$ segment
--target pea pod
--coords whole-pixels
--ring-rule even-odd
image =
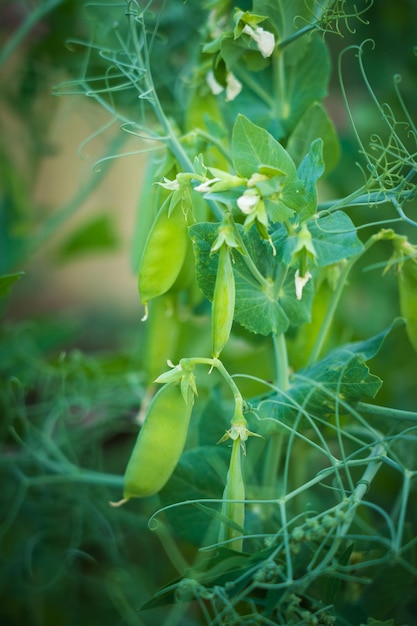
[[[245,487],[242,472],[242,456],[241,441],[239,437],[233,441],[232,452],[226,484],[223,495],[222,515],[233,523],[229,524],[222,524],[219,535],[219,541],[232,540],[227,547],[238,551],[242,551],[243,540],[242,535],[242,530],[244,526],[245,516]]]
[[[180,328],[179,324],[175,294],[167,293],[150,303],[149,310],[149,318],[147,326],[145,339],[143,345],[143,368],[146,372],[148,385],[155,379],[166,366],[167,360],[173,358],[176,352]]]
[[[217,358],[227,342],[229,338],[233,321],[235,306],[235,283],[232,265],[231,255],[228,247],[225,244],[221,246],[219,253],[219,261],[213,297],[212,308],[212,350],[213,356]]]
[[[417,258],[410,258],[404,261],[398,274],[398,280],[401,314],[405,319],[407,324],[406,328],[409,340],[417,353]]]
[[[125,472],[124,481],[124,501],[134,497],[144,497],[153,495],[162,489],[171,476],[177,464],[185,445],[192,409],[192,403],[185,404],[180,387],[177,383],[168,383],[157,392],[150,404],[142,427],[140,431]]]
[[[188,232],[186,220],[179,202],[169,213],[169,202],[165,202],[160,209],[152,226],[145,245],[140,266],[138,284],[141,301],[145,307],[150,300],[167,292],[173,285],[180,273],[186,256],[188,245]]]

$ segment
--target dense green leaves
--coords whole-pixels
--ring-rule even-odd
[[[298,372],[292,377],[290,388],[285,392],[274,393],[259,401],[255,411],[260,419],[259,428],[263,435],[282,429],[282,424],[292,426],[297,419],[305,428],[312,424],[309,420],[318,418],[324,420],[334,417],[335,413],[346,413],[346,405],[354,404],[364,398],[374,398],[382,385],[381,379],[370,372],[366,362],[374,357],[379,351],[385,339],[390,332],[402,324],[398,319],[393,325],[368,340],[344,345],[332,351],[317,363]]]
[[[246,258],[235,251],[233,267],[236,289],[235,320],[252,332],[264,335],[285,332],[292,325],[296,326],[308,320],[312,293],[310,284],[306,286],[302,300],[297,300],[295,292],[294,271],[287,272],[272,251],[271,245],[262,240],[254,228],[245,233],[242,227],[238,227],[251,260],[257,267],[263,282],[252,272]],[[209,223],[201,223],[190,228],[190,234],[193,241],[196,263],[197,280],[201,290],[208,299],[212,301],[218,261],[217,256],[209,253],[217,235],[217,225]],[[277,273],[285,277],[285,281],[275,280]]]

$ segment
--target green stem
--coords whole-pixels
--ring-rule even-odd
[[[214,146],[231,166],[233,164],[232,159],[230,153],[226,149],[222,142],[199,128],[194,130],[197,136],[201,137]]]
[[[278,335],[274,334],[272,338],[273,340],[276,368],[276,384],[279,389],[285,391],[289,386],[289,370],[287,348],[284,332]]]
[[[144,93],[148,93],[152,95],[150,101],[157,119],[166,135],[165,140],[169,148],[184,171],[194,173],[195,171],[192,163],[174,131],[166,116],[153,83],[149,60],[144,61],[138,39],[135,21],[135,15],[132,11],[128,13],[131,37],[134,44],[137,57],[139,61],[139,65],[146,68],[144,83]],[[224,213],[218,203],[209,200],[208,203],[213,213],[217,219],[221,220]]]
[[[262,485],[265,489],[265,498],[273,498],[277,497],[277,490],[279,471],[279,467],[281,459],[284,440],[284,435],[279,432],[271,434],[268,440],[266,446],[265,456],[263,457],[262,474]],[[274,507],[271,505],[271,512]]]
[[[319,331],[307,364],[307,367],[312,366],[319,358],[325,343],[329,331],[347,279],[348,275],[357,259],[356,257],[346,264],[340,274],[336,288],[333,293],[331,298],[324,318]]]
[[[281,459],[284,437],[282,433],[278,432],[271,435],[268,440],[266,446],[266,451],[262,469],[262,484],[266,489],[266,497],[274,497],[276,490],[276,486],[278,481],[279,467]],[[282,333],[278,335],[273,335],[273,342],[275,355],[276,369],[276,383],[278,388],[285,391],[289,386],[289,371],[287,349],[285,335]]]
[[[274,280],[273,293],[273,297],[275,301],[280,296],[280,292],[284,284],[288,271],[289,267],[280,262],[277,266],[276,275]]]
[[[336,288],[331,298],[324,318],[311,353],[306,367],[312,366],[319,358],[332,323],[335,312],[338,305],[350,271],[354,265],[369,249],[373,244],[381,240],[388,239],[392,239],[392,233],[388,231],[382,230],[370,237],[365,243],[361,252],[349,260],[341,271]]]
[[[237,226],[237,225],[233,218],[230,218],[229,221],[233,228],[235,237],[242,251],[241,254],[244,261],[247,267],[253,276],[257,281],[260,285],[269,290],[270,284],[266,278],[262,274],[257,267],[249,253]]]
[[[317,24],[309,24],[304,27],[298,30],[288,37],[280,42],[277,47],[277,51],[281,51],[289,45],[303,36],[307,33],[317,28]]]
[[[255,94],[263,101],[272,109],[275,103],[274,98],[260,86],[259,81],[257,80],[248,72],[241,66],[237,65],[233,70],[238,79],[243,83]]]
[[[25,477],[24,482],[25,486],[30,487],[40,485],[47,485],[65,483],[83,483],[93,485],[97,485],[106,486],[112,488],[123,489],[123,476],[109,474],[76,468],[72,471],[65,471],[52,475],[41,475],[34,477]]]
[[[288,103],[286,100],[286,83],[285,78],[284,55],[284,51],[278,51],[273,54],[273,73],[274,95],[276,110],[276,119],[287,119],[289,111],[287,111]]]
[[[244,403],[242,395],[238,387],[233,379],[222,363],[218,358],[198,357],[188,357],[180,360],[180,364],[184,366],[185,369],[190,368],[196,365],[208,365],[212,368],[216,368],[225,380],[229,387],[233,395],[236,409],[235,414],[240,410],[241,414],[243,411],[243,407]]]
[[[399,409],[374,405],[362,402],[357,403],[357,409],[366,413],[369,414],[387,418],[390,419],[394,419],[410,421],[415,422],[417,421],[417,412],[413,412]]]

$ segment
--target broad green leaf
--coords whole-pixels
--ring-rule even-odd
[[[236,302],[235,319],[251,332],[263,335],[267,335],[271,333],[279,334],[286,331],[290,325],[290,321],[283,308],[276,300],[266,294],[261,290],[255,287],[241,275],[236,281],[236,294],[240,294]]]
[[[0,276],[0,298],[5,296],[9,294],[13,284],[22,278],[26,274],[23,272],[19,272],[12,274],[7,274]]]
[[[339,211],[308,221],[308,227],[313,239],[313,244],[317,254],[317,263],[319,267],[326,266],[337,262],[345,258],[349,258],[358,254],[363,251],[363,245],[357,236],[355,227],[350,218],[343,211]]]
[[[336,131],[332,122],[323,106],[320,102],[313,102],[306,110],[290,135],[287,146],[287,150],[296,164],[300,164],[305,156],[309,151],[312,143],[319,138],[323,141],[323,156],[326,172],[328,172],[334,168],[339,160],[340,152],[340,147]]]
[[[295,292],[294,271],[290,271],[279,293],[275,294],[273,280],[280,262],[273,254],[271,246],[260,238],[254,226],[247,232],[239,225],[240,232],[250,256],[258,270],[267,280],[263,285],[253,276],[244,259],[238,252],[233,252],[236,295],[235,314],[234,319],[251,332],[264,335],[284,332],[292,325],[296,326],[309,320],[312,295],[312,286],[307,284],[301,301],[297,300]],[[217,225],[210,223],[193,225],[189,230],[193,243],[196,262],[196,276],[200,288],[207,299],[212,300],[218,261],[216,254],[210,254],[211,248],[217,235]]]
[[[265,202],[268,215],[273,223],[276,222],[281,222],[281,223],[294,216],[294,213],[299,213],[306,204],[306,191],[303,182],[299,180],[295,180],[284,185],[278,201],[267,198]]]
[[[273,136],[264,129],[254,124],[244,116],[239,114],[233,128],[232,139],[232,154],[234,164],[237,174],[243,177],[249,178],[264,166],[272,168],[286,175],[288,181],[296,178],[296,168],[291,158],[279,142],[275,140]]]
[[[297,30],[295,17],[306,15],[305,0],[293,0],[289,3],[284,0],[253,0],[253,12],[260,13],[268,17],[271,24],[278,35],[280,41],[290,36]],[[299,24],[306,23],[299,20]],[[265,23],[264,27],[267,27]]]
[[[318,267],[324,267],[336,263],[342,259],[349,258],[358,254],[363,250],[363,246],[356,234],[356,229],[349,217],[342,210],[337,212],[324,215],[316,219],[312,219],[307,222],[307,226],[312,238],[312,242],[316,253],[316,263]],[[272,235],[273,242],[282,258],[284,264],[290,264],[294,251],[297,245],[297,235],[289,235],[283,226],[279,225]]]
[[[401,320],[396,320],[392,325],[377,335],[365,341],[346,344],[332,351],[313,366],[303,369],[292,376],[290,388],[286,392],[275,393],[261,399],[257,405],[257,413],[260,420],[257,426],[257,431],[264,436],[276,431],[282,431],[282,423],[290,427],[300,415],[309,415],[313,418],[330,419],[334,414],[337,406],[342,401],[353,405],[363,398],[374,398],[382,385],[381,379],[370,372],[366,362],[374,357],[380,349],[389,332],[402,325]],[[302,427],[309,427],[308,419],[302,416],[300,423]]]
[[[286,121],[286,127],[290,133],[313,102],[321,100],[327,93],[327,88],[330,69],[329,52],[321,36],[314,33],[307,41],[302,53],[295,63],[291,53],[291,45],[286,50],[287,63],[284,70],[285,76],[285,83],[282,87],[282,98],[281,109],[287,112]]]
[[[334,0],[303,0],[272,0],[253,0],[253,12],[260,13],[268,17],[270,22],[278,33],[281,41],[292,35],[307,24],[316,22],[320,20],[325,12],[334,2]]]

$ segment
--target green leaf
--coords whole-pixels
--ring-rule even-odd
[[[355,226],[347,215],[340,210],[308,221],[307,225],[316,254],[316,263],[318,267],[324,267],[336,263],[342,259],[349,258],[358,254],[363,250],[363,246],[356,234]],[[290,264],[297,245],[297,233],[293,235],[288,235],[287,231],[282,225],[278,225],[272,236],[272,240],[281,257],[284,264]]]
[[[312,143],[319,138],[323,141],[323,156],[326,172],[328,172],[334,168],[339,160],[340,152],[340,148],[337,134],[333,124],[323,106],[320,102],[313,102],[305,111],[292,132],[289,138],[287,146],[287,150],[296,164],[300,164],[305,156],[308,152]]]
[[[90,253],[103,252],[116,249],[118,245],[118,239],[115,233],[114,225],[111,219],[108,215],[101,215],[92,219],[71,235],[63,245],[59,252],[59,256],[60,260],[66,260],[73,257]]]
[[[313,366],[301,370],[291,377],[291,387],[284,393],[274,393],[255,402],[259,419],[256,427],[258,432],[264,436],[276,431],[282,431],[282,424],[291,426],[300,413],[329,420],[334,414],[337,406],[342,401],[350,404],[358,402],[362,398],[374,398],[382,385],[381,379],[370,373],[366,361],[372,359],[379,351],[387,335],[395,329],[403,325],[402,320],[395,320],[393,324],[377,335],[367,340],[344,345],[332,351]],[[308,427],[310,422],[303,416],[300,421],[301,427]]]
[[[243,552],[238,553],[223,547],[219,547],[200,560],[199,565],[190,568],[184,572],[184,578],[172,581],[157,591],[152,598],[141,607],[142,610],[163,606],[174,602],[195,600],[199,593],[204,592],[204,588],[224,587],[228,582],[239,581],[229,586],[228,597],[232,598],[251,582],[255,568],[264,562],[268,562],[274,547],[259,551],[251,555]]]
[[[246,232],[238,225],[240,233],[251,258],[259,271],[267,280],[263,285],[253,276],[243,257],[237,252],[233,253],[233,270],[235,278],[236,298],[234,319],[251,332],[263,335],[285,332],[292,325],[297,325],[309,321],[312,296],[312,287],[307,283],[301,301],[297,300],[295,292],[294,272],[290,271],[278,295],[275,294],[273,279],[281,262],[273,254],[270,244],[261,239],[255,227]],[[207,299],[212,301],[218,261],[217,255],[210,255],[211,248],[217,236],[217,225],[210,223],[199,223],[188,229],[193,243],[196,262],[196,273],[198,285]]]
[[[269,167],[286,175],[288,180],[292,180],[296,178],[296,169],[294,163],[289,155],[279,142],[275,140],[273,136],[264,129],[254,124],[241,114],[239,114],[233,128],[232,139],[232,151],[233,161],[237,174],[243,177],[250,178],[255,172],[259,172],[262,167]]]
[[[3,297],[9,294],[13,284],[22,278],[26,274],[23,272],[19,272],[12,274],[7,274],[0,276],[0,297]]]
[[[357,236],[355,227],[350,218],[343,211],[338,211],[328,215],[324,215],[316,219],[313,219],[308,222],[308,228],[312,236],[313,244],[317,254],[317,266],[322,267],[338,262],[343,259],[352,257],[363,251],[363,245]]]

